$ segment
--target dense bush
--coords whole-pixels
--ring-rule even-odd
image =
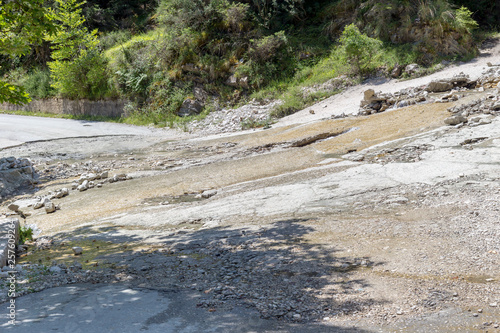
[[[403,44],[412,43],[416,52],[421,53],[420,62],[429,65],[438,58],[448,56],[452,57],[459,56],[465,56],[476,51],[472,40],[471,31],[477,26],[471,17],[472,13],[465,8],[454,9],[447,0],[389,0],[381,1],[367,0],[361,1],[347,0],[337,2],[329,6],[327,18],[326,32],[335,37],[345,25],[354,22],[364,32],[373,37],[395,44]]]
[[[451,0],[451,4],[452,3],[460,7],[463,6],[469,9],[473,13],[472,16],[481,26],[486,27],[498,29],[500,26],[500,4],[498,1],[486,0]]]
[[[87,0],[83,7],[82,13],[86,20],[85,26],[91,30],[96,29],[105,32],[114,31],[118,29],[124,29],[137,32],[144,31],[151,22],[151,18],[157,8],[158,0],[113,0],[109,1],[99,0]]]
[[[95,100],[107,97],[112,97],[112,91],[108,83],[107,59],[97,50],[92,50],[87,52],[83,52],[76,58],[71,61],[54,61],[49,63],[49,67],[51,71],[51,76],[53,80],[52,87],[54,87],[60,96],[72,99],[88,99]]]
[[[22,84],[26,90],[32,98],[41,99],[50,97],[54,95],[55,91],[51,84],[50,73],[48,69],[34,68],[31,72],[27,74],[23,80]]]
[[[75,0],[56,0],[58,7],[50,10],[51,16],[58,24],[58,28],[55,34],[48,36],[47,40],[51,42],[52,54],[53,61],[47,63],[51,72],[52,86],[56,89],[57,93],[63,97],[74,99],[80,98],[99,99],[110,96],[111,92],[108,80],[107,60],[100,51],[98,47],[99,43],[96,30],[90,32],[83,26],[84,20],[81,14],[82,3]]]
[[[378,40],[367,36],[361,33],[357,27],[353,24],[346,26],[339,39],[340,45],[340,49],[339,51],[343,53],[346,59],[355,69],[355,73],[362,73],[370,69],[368,67],[372,62],[373,57],[382,46],[382,43]]]

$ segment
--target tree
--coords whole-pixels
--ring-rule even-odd
[[[367,36],[361,32],[355,24],[351,24],[346,26],[340,37],[340,43],[342,50],[350,63],[352,64],[358,73],[362,73],[364,69],[370,62],[372,57],[382,45],[382,42],[376,39]]]
[[[52,85],[62,96],[70,98],[86,98],[97,99],[103,97],[107,92],[108,88],[106,71],[107,61],[98,49],[97,29],[89,32],[84,25],[85,19],[82,15],[82,5],[86,2],[77,2],[77,0],[56,0],[57,9],[50,9],[48,14],[57,25],[57,31],[45,38],[52,43],[52,61],[48,63],[53,81]]]
[[[25,54],[30,51],[31,45],[42,41],[44,36],[52,34],[55,28],[50,17],[47,16],[47,9],[44,5],[44,0],[0,0],[0,53],[12,57],[17,57]],[[29,96],[22,87],[14,85],[0,80],[0,103],[6,102],[14,104],[23,104],[31,102]]]

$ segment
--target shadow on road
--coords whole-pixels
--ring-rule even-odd
[[[375,263],[366,258],[340,256],[334,244],[320,245],[307,242],[304,236],[315,231],[313,227],[306,225],[310,219],[289,219],[277,221],[269,225],[238,228],[217,227],[197,230],[181,230],[151,234],[120,226],[96,228],[86,227],[78,229],[71,233],[61,233],[55,238],[68,239],[94,239],[131,244],[155,240],[150,250],[137,253],[130,251],[108,253],[97,258],[100,262],[123,268],[120,274],[136,287],[147,288],[168,293],[193,290],[198,298],[193,306],[208,312],[227,311],[236,307],[255,309],[259,312],[261,319],[268,319],[288,325],[298,325],[302,328],[312,326],[315,332],[336,332],[335,328],[327,323],[332,319],[367,310],[371,306],[385,301],[370,298],[365,291],[369,286],[363,279],[355,278],[353,273],[381,263]],[[356,329],[352,330],[338,329],[343,332],[363,332]]]

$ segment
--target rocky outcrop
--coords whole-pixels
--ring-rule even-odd
[[[249,84],[249,80],[248,76],[241,77],[237,77],[237,76],[233,74],[226,80],[226,84],[232,87],[239,88],[249,89],[250,88]]]
[[[478,79],[477,83],[479,91],[485,91],[485,88],[497,87],[495,89],[490,91],[484,96],[469,103],[455,106],[447,110],[453,114],[449,118],[445,119],[445,123],[449,125],[456,125],[461,126],[466,123],[471,127],[488,124],[492,122],[492,117],[500,115],[500,71],[492,69]]]
[[[431,93],[445,92],[449,91],[455,88],[467,88],[469,89],[475,87],[477,82],[469,80],[469,76],[461,73],[455,76],[450,79],[446,79],[436,80],[431,82],[426,86],[425,90]]]
[[[182,104],[177,114],[178,116],[183,117],[195,115],[200,113],[203,109],[203,104],[197,100],[189,98],[187,98]]]
[[[37,175],[33,167],[33,163],[28,159],[18,159],[14,157],[0,158],[0,201],[7,197],[15,194],[18,190],[32,186],[33,183],[37,181]]]

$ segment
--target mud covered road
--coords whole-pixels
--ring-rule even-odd
[[[184,332],[208,331],[223,332],[500,332],[500,119],[494,111],[480,116],[489,121],[453,126],[443,124],[451,107],[481,99],[498,100],[498,90],[489,86],[468,91],[467,96],[454,102],[420,104],[366,116],[283,122],[270,129],[204,137],[170,131],[115,127],[93,122],[82,131],[89,135],[37,134],[36,142],[14,136],[2,137],[20,145],[0,150],[0,156],[30,157],[40,176],[38,184],[3,202],[0,211],[9,216],[8,204],[16,202],[23,214],[22,222],[42,230],[37,240],[21,251],[20,268],[21,310],[17,327],[0,324],[7,332],[23,332],[23,324],[43,333],[52,329],[51,315],[71,324],[77,304],[88,296],[119,322],[121,313],[114,310],[118,305],[128,309],[137,301],[145,316],[124,322],[121,331]],[[68,196],[51,199],[59,207],[53,214],[33,207],[40,199],[80,184],[79,179],[107,171],[108,178],[91,180],[93,186],[81,191],[73,189]],[[107,317],[94,313],[76,319],[90,329]],[[74,256],[71,247],[82,247],[83,255]],[[46,119],[43,128],[62,126]],[[38,302],[37,310],[29,309],[30,302]],[[488,59],[498,59],[496,47]],[[65,295],[72,285],[75,296]],[[484,69],[482,58],[475,69]],[[351,100],[352,105],[359,105],[360,100]],[[92,128],[100,133],[86,132]]]

